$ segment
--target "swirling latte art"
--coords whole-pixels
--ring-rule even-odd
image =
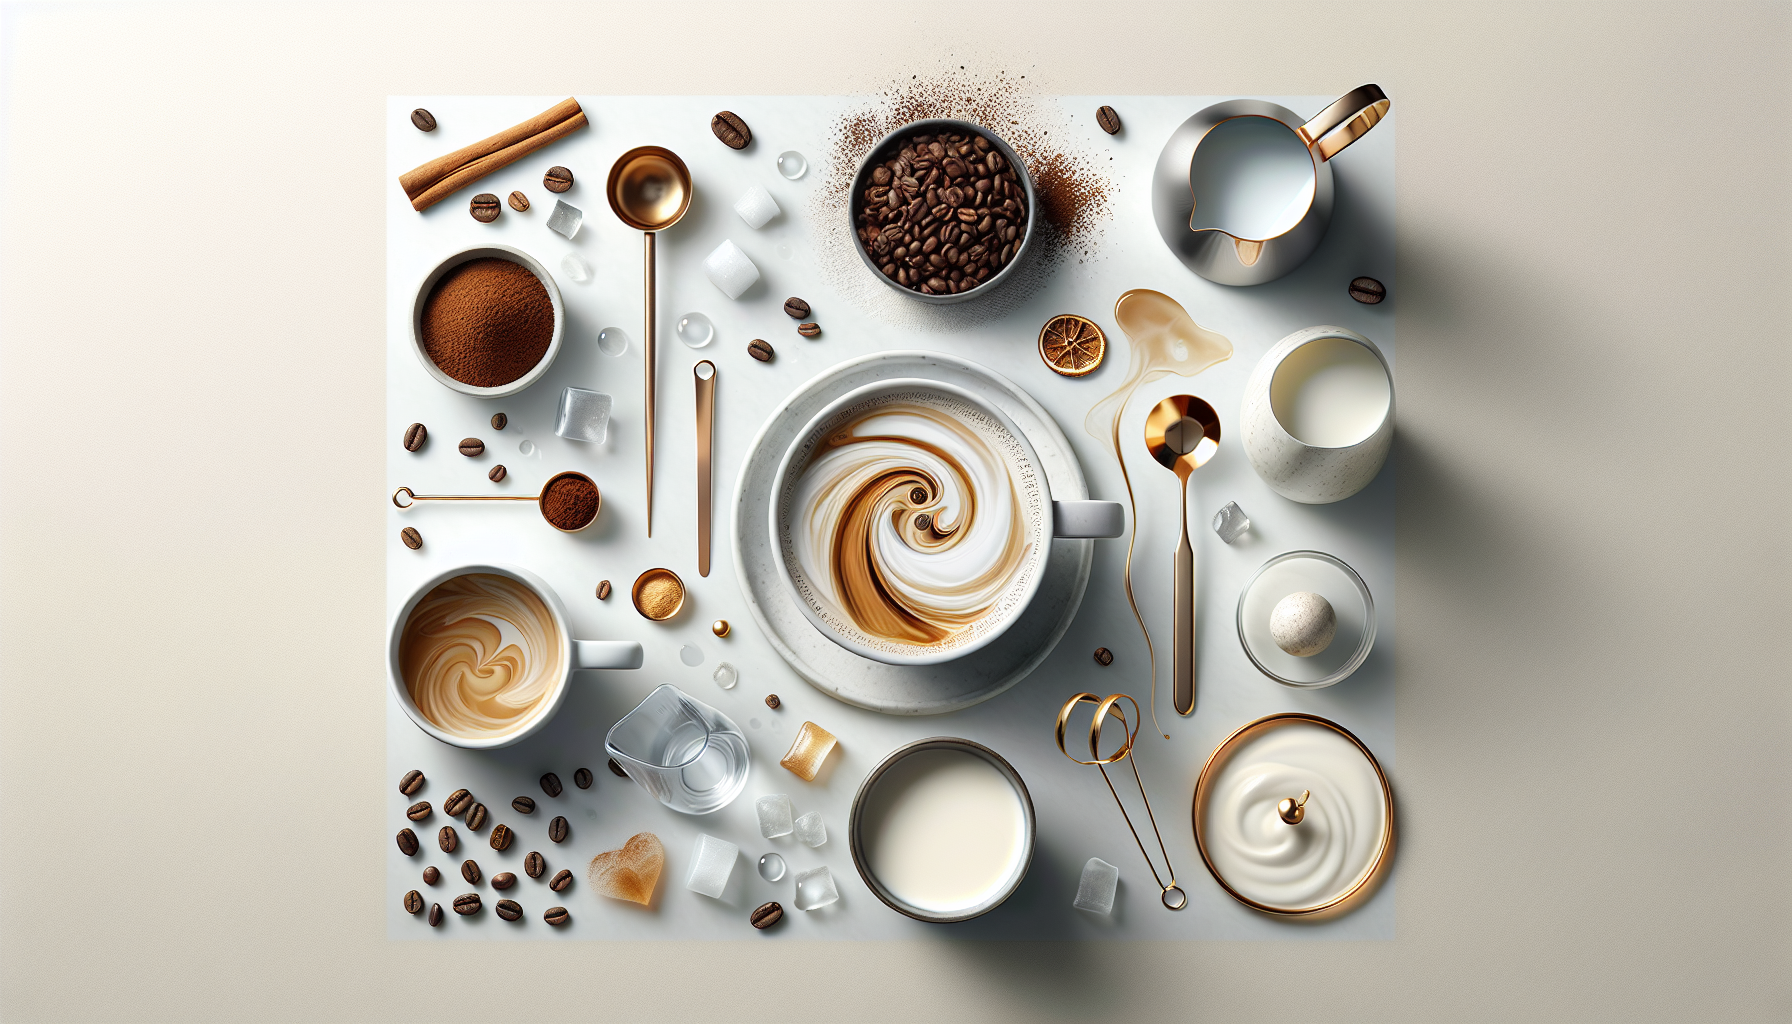
[[[444,581],[423,597],[407,617],[400,639],[399,662],[407,692],[425,719],[444,731],[464,738],[485,738],[510,732],[526,723],[563,676],[564,644],[552,615],[539,595],[521,582],[496,574],[470,573]]]

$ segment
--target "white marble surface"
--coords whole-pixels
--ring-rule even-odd
[[[1124,133],[1112,139],[1077,119],[1088,152],[1111,160],[1118,187],[1098,243],[1004,316],[951,334],[872,315],[832,289],[816,255],[810,198],[824,172],[834,113],[860,102],[848,97],[581,97],[593,126],[480,182],[419,216],[395,182],[401,171],[541,111],[562,97],[428,97],[387,100],[387,492],[403,483],[426,493],[484,493],[493,461],[512,471],[501,488],[522,494],[562,468],[590,473],[605,491],[601,521],[580,535],[557,534],[527,505],[426,507],[387,514],[388,613],[417,581],[454,562],[487,559],[525,564],[556,587],[581,638],[638,638],[648,650],[643,671],[583,674],[561,715],[530,744],[481,754],[431,741],[387,700],[388,935],[395,938],[820,938],[979,937],[1360,939],[1394,937],[1396,884],[1386,885],[1356,913],[1319,925],[1282,923],[1236,905],[1203,871],[1187,821],[1193,781],[1206,754],[1233,728],[1264,713],[1301,709],[1340,721],[1374,749],[1400,793],[1394,746],[1393,463],[1365,491],[1333,506],[1305,507],[1278,497],[1252,473],[1236,438],[1242,385],[1261,354],[1294,329],[1336,323],[1372,337],[1394,364],[1393,301],[1365,308],[1346,297],[1346,282],[1367,273],[1399,292],[1393,275],[1394,115],[1338,159],[1335,215],[1327,240],[1300,271],[1257,289],[1226,289],[1190,275],[1155,237],[1145,184],[1164,137],[1189,114],[1218,97],[1127,97]],[[998,699],[949,716],[900,720],[848,707],[805,685],[752,627],[726,551],[725,509],[749,440],[788,390],[841,359],[894,347],[944,350],[995,366],[1041,402],[1075,446],[1093,497],[1125,500],[1119,467],[1082,425],[1087,408],[1119,384],[1126,351],[1110,315],[1115,297],[1136,286],[1163,289],[1236,346],[1234,357],[1194,378],[1149,383],[1130,404],[1121,437],[1136,440],[1151,402],[1186,389],[1214,403],[1225,431],[1219,454],[1194,477],[1189,513],[1198,550],[1199,678],[1196,714],[1176,719],[1161,693],[1159,717],[1172,739],[1140,739],[1141,766],[1190,907],[1175,915],[1158,907],[1146,869],[1097,773],[1064,760],[1050,739],[1058,704],[1079,689],[1150,696],[1145,645],[1120,592],[1123,545],[1098,541],[1088,596],[1053,658]],[[936,733],[966,736],[995,748],[1025,776],[1040,817],[1039,852],[1016,897],[984,919],[950,927],[927,927],[887,911],[858,880],[841,831],[857,780],[891,747]],[[566,348],[545,378],[516,398],[490,402],[456,394],[429,379],[408,346],[408,314],[418,280],[444,253],[489,240],[519,246],[557,273],[562,254],[576,250],[598,270],[590,284],[559,280],[569,311]],[[1231,619],[1239,588],[1266,558],[1294,547],[1334,552],[1363,574],[1377,600],[1379,638],[1369,661],[1344,685],[1297,693],[1260,675],[1240,650]],[[736,804],[700,820],[674,814],[603,768],[602,733],[656,684],[670,680],[741,722],[753,747],[753,774]],[[655,537],[645,538],[641,462],[640,238],[609,214],[601,182],[618,153],[645,142],[674,148],[693,170],[697,195],[685,222],[660,237],[660,422]],[[433,846],[440,813],[418,828],[424,853],[405,859],[390,838],[405,822],[395,780],[411,766],[425,770],[432,803],[465,785],[520,836],[508,854],[491,852],[482,835],[449,858]],[[1176,479],[1146,458],[1141,442],[1127,452],[1140,506],[1134,579],[1161,655],[1167,655]],[[530,848],[580,877],[563,895],[527,878],[510,893],[527,911],[515,926],[495,918],[489,882],[478,887],[489,909],[433,930],[399,910],[399,895],[413,887],[445,905],[460,891],[458,863],[471,852],[487,876],[518,867]],[[692,364],[707,356],[719,366],[716,557],[708,579],[695,575]],[[584,863],[643,829],[663,838],[669,859],[652,910],[595,897],[583,881]],[[1108,329],[1113,347],[1101,371],[1075,381],[1053,375],[1035,355],[1037,329],[1050,315],[1074,309]],[[565,385],[605,390],[617,399],[608,443],[586,447],[552,435],[553,407]],[[820,809],[831,826],[829,843],[815,850],[757,836],[752,799],[787,791],[798,813]],[[647,623],[626,602],[627,583],[656,564],[677,570],[692,590],[688,608],[668,624]],[[740,844],[743,854],[720,901],[683,889],[690,851],[700,831]],[[805,717],[838,734],[842,747],[816,783],[802,783],[775,763]],[[726,237],[758,264],[762,280],[733,302],[704,280],[700,260]],[[1079,868],[1092,855],[1120,866],[1121,888],[1112,919],[1072,910]],[[561,198],[586,212],[573,242],[548,231],[540,173],[553,163],[572,167],[579,183]],[[825,863],[842,889],[841,902],[815,914],[791,911],[791,875]],[[472,193],[525,191],[535,207],[481,226],[465,213]],[[765,185],[785,212],[760,230],[747,228],[730,205],[751,184]],[[735,153],[709,135],[708,116],[725,105],[754,127],[755,144]],[[700,353],[679,345],[670,328],[688,310],[713,318],[718,337]],[[1229,548],[1206,525],[1230,499],[1253,519],[1252,533]],[[808,299],[824,334],[803,340],[779,306],[792,293]],[[746,926],[747,910],[769,898],[786,904],[786,923],[763,935]],[[775,155],[793,147],[810,157],[810,174],[794,183],[777,175]],[[761,881],[752,866],[769,849],[783,854],[791,871],[779,884]],[[597,331],[622,326],[633,342],[620,359],[598,353]],[[428,424],[432,443],[413,456],[397,440],[410,421]],[[709,678],[720,659],[740,666],[740,686],[723,692]],[[411,128],[404,113],[422,104],[442,126],[427,137]],[[562,847],[545,841],[546,820],[558,812],[573,823]],[[778,361],[760,365],[744,353],[754,336],[773,342]],[[554,933],[539,918],[550,905],[567,905],[574,923]],[[489,453],[468,461],[453,446],[463,436],[483,437]],[[554,769],[568,789],[550,801],[534,780]],[[1332,97],[1267,97],[1306,113]],[[510,797],[527,793],[540,804],[533,818],[511,812]],[[403,525],[418,527],[426,546],[413,553],[396,538]],[[686,667],[677,652],[688,643],[704,653],[700,666]],[[598,778],[590,792],[570,785],[580,765]],[[417,875],[431,862],[445,874],[433,891]],[[726,641],[707,630],[717,616],[736,624]],[[607,577],[619,591],[603,604],[592,589]],[[1106,670],[1089,657],[1098,645],[1117,654]],[[1065,110],[1092,110],[1097,99],[1069,97]],[[495,410],[511,417],[502,433],[488,426]],[[777,713],[760,703],[769,691],[785,700]]]

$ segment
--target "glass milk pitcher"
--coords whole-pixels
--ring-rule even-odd
[[[745,736],[728,717],[668,684],[661,684],[636,708],[612,727],[606,737],[606,751],[635,782],[668,807],[686,814],[708,814],[726,806],[742,792],[749,773],[749,751]]]

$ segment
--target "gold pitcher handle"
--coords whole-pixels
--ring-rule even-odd
[[[1374,127],[1385,115],[1391,103],[1377,84],[1366,84],[1341,97],[1299,128],[1297,132],[1310,149],[1315,149],[1321,161],[1329,160]]]

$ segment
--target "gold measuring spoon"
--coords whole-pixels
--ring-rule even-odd
[[[656,356],[656,233],[675,225],[688,210],[692,193],[692,180],[686,165],[674,152],[659,146],[643,146],[624,153],[611,168],[605,191],[614,214],[629,227],[644,231],[644,318],[646,501],[647,535],[651,536],[653,497]]]
[[[1194,470],[1207,462],[1217,451],[1221,431],[1217,414],[1210,404],[1195,396],[1175,395],[1158,402],[1146,419],[1145,442],[1153,458],[1176,473],[1182,484],[1182,501],[1179,507],[1180,540],[1175,555],[1174,609],[1173,706],[1178,713],[1187,716],[1195,709],[1195,612],[1194,555],[1187,527],[1188,481]]]
[[[576,533],[586,528],[596,520],[602,504],[601,492],[593,480],[584,474],[574,471],[566,471],[557,474],[545,483],[541,495],[417,495],[408,487],[399,487],[392,497],[393,504],[401,509],[409,509],[415,501],[529,501],[541,504],[540,510],[543,517],[554,528],[567,533]],[[576,478],[590,484],[597,495],[597,504],[583,524],[570,528],[561,526],[549,518],[542,500],[558,481],[568,478]]]
[[[696,403],[698,524],[698,564],[700,576],[707,577],[710,569],[712,522],[712,449],[715,394],[718,372],[712,361],[702,360],[693,367]]]

